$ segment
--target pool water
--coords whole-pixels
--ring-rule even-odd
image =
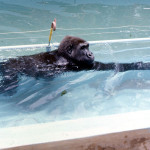
[[[105,115],[150,109],[150,71],[129,71],[125,72],[105,71],[92,71],[68,72],[58,75],[52,79],[36,79],[31,77],[21,76],[20,79],[19,86],[11,96],[6,93],[0,95],[0,127],[6,127],[23,125],[41,123],[62,120],[66,120],[89,117]],[[48,42],[49,30],[51,22],[55,17],[57,20],[57,25],[58,29],[53,33],[52,42],[60,42],[65,35],[69,35],[78,36],[88,41],[99,40],[107,40],[129,38],[134,38],[149,37],[150,33],[150,3],[148,0],[138,1],[132,1],[128,0],[124,2],[122,0],[116,1],[109,0],[107,2],[103,0],[85,1],[74,0],[70,1],[61,0],[57,1],[43,0],[0,0],[0,46],[4,46],[28,44],[40,44]],[[109,62],[129,62],[142,61],[146,62],[150,61],[150,42],[125,42],[127,43],[103,44],[98,44],[89,48],[94,53],[96,61]],[[45,51],[45,49],[21,49],[19,50],[13,50],[0,51],[0,60],[6,59],[23,55],[29,55]]]

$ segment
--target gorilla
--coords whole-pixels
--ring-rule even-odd
[[[146,70],[150,69],[150,63],[137,62],[133,63],[105,63],[94,61],[94,57],[93,53],[89,50],[89,43],[82,39],[77,37],[70,36],[66,36],[61,42],[57,50],[56,50],[49,52],[45,52],[33,55],[27,56],[21,56],[16,58],[12,58],[8,60],[5,62],[1,62],[0,67],[0,75],[2,76],[2,80],[0,82],[0,93],[10,90],[18,86],[18,81],[19,75],[25,75],[34,77],[38,79],[39,78],[47,78],[54,77],[54,76],[63,72],[70,71],[91,70],[96,70],[100,71],[105,70],[115,70],[120,72],[124,71],[133,70]]]

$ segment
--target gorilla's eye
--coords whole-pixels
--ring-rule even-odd
[[[90,48],[89,47],[89,43],[85,42],[80,44],[80,49],[82,50]]]
[[[86,47],[87,46],[81,46],[81,50],[84,50]]]

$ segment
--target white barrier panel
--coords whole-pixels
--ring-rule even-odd
[[[49,44],[34,44],[32,45],[24,45],[10,46],[6,46],[0,47],[0,50],[6,50],[10,49],[8,50],[19,49],[27,49],[30,48],[28,49],[32,48],[30,49],[35,48],[35,49],[38,48],[50,48],[48,45]],[[51,47],[52,47],[55,46],[53,47],[58,47],[59,43],[53,43],[55,44],[51,44]]]
[[[54,43],[50,45],[50,46],[49,48],[48,44],[41,44],[25,45],[10,46],[6,46],[0,47],[0,50],[9,50],[7,49],[11,50],[16,49],[20,49],[35,48],[44,48],[49,49],[51,47],[58,47],[59,45],[59,43]],[[146,41],[150,41],[150,38],[136,38],[132,39],[122,39],[110,40],[94,41],[88,41],[90,45],[102,44],[107,43],[115,43],[130,42],[139,42]]]
[[[0,129],[0,149],[10,148],[20,146],[27,145],[31,145],[41,143],[46,143],[50,142],[52,144],[54,143],[57,148],[57,144],[55,144],[55,142],[68,141],[72,139],[77,139],[97,136],[104,135],[112,133],[116,133],[126,131],[136,130],[141,129],[145,129],[150,127],[150,110],[146,110],[144,111],[130,112],[121,114],[117,114],[87,118],[83,118],[74,120],[56,121],[57,122],[44,123],[32,125],[21,126],[17,127],[3,128]],[[139,139],[136,139],[138,137],[134,137],[138,144]],[[23,150],[18,148],[13,150]],[[148,134],[150,134],[150,130],[148,130]],[[63,149],[64,150],[63,146],[61,149]]]

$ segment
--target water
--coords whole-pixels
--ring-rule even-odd
[[[149,71],[130,71],[117,73],[113,71],[82,71],[80,72],[68,72],[57,76],[51,80],[40,79],[38,80],[26,76],[22,76],[18,87],[12,96],[5,94],[0,94],[0,127],[6,127],[40,123],[61,120],[65,120],[95,116],[107,115],[111,114],[128,112],[132,111],[147,110],[150,108],[150,80]],[[120,0],[116,1],[109,0],[107,2],[103,0],[98,1],[84,1],[75,0],[69,1],[61,0],[57,1],[43,0],[0,0],[0,46],[48,43],[49,30],[51,22],[55,17],[57,20],[57,30],[53,33],[52,42],[60,42],[65,35],[69,35],[78,36],[87,40],[104,40],[130,38],[134,38],[149,37],[150,33],[150,3],[148,0],[138,1],[140,0],[134,1],[128,0],[124,1]],[[150,61],[150,42],[129,43],[101,44],[89,47],[94,54],[97,61],[108,62],[125,62],[142,61],[146,62]],[[45,51],[45,49],[27,49],[23,50],[12,50],[0,51],[0,60],[23,55],[29,55]],[[34,32],[25,32],[27,31],[36,31]]]

